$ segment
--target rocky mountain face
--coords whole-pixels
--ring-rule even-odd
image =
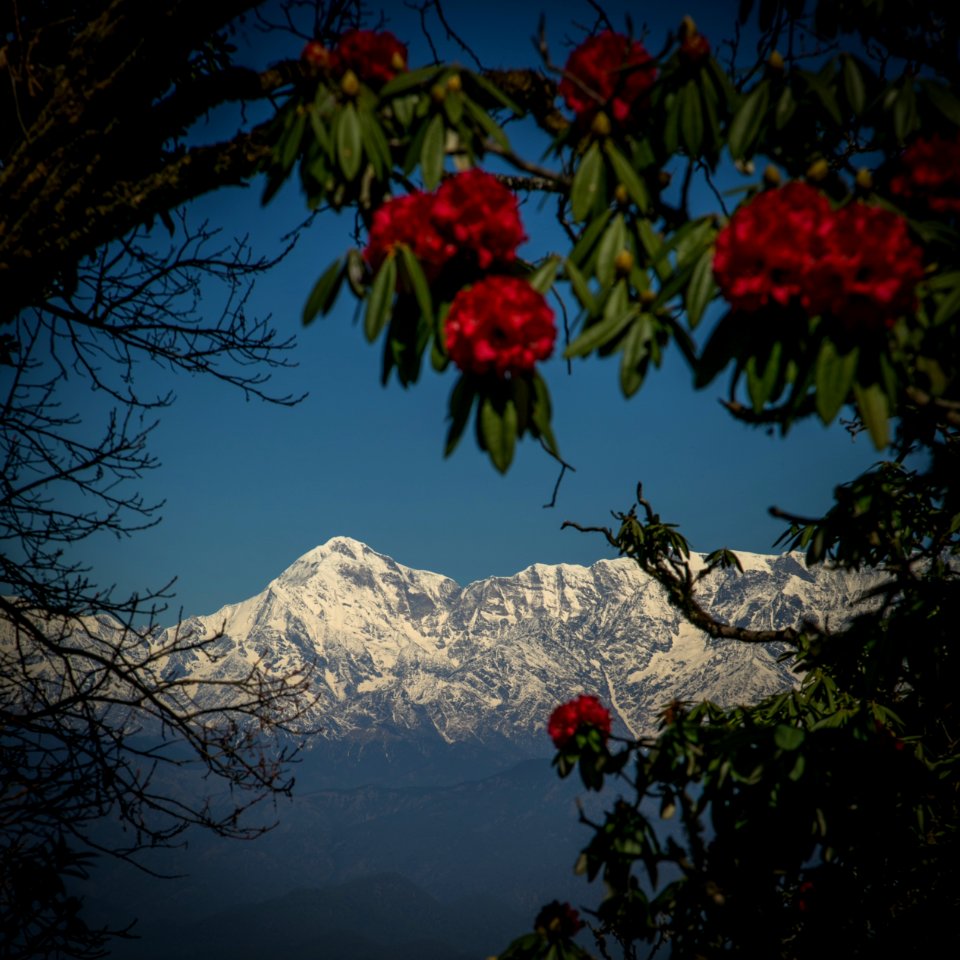
[[[694,700],[708,698],[725,705],[753,701],[797,681],[777,659],[780,648],[711,640],[685,622],[660,589],[628,559],[602,560],[590,566],[536,564],[510,577],[493,577],[462,586],[440,574],[411,569],[355,540],[338,536],[301,557],[255,597],[185,621],[177,629],[191,638],[213,638],[209,652],[177,655],[165,669],[178,675],[232,677],[258,661],[275,671],[312,670],[317,700],[305,722],[319,723],[327,740],[359,742],[430,734],[449,744],[542,742],[545,721],[554,705],[581,692],[594,693],[611,707],[622,731],[636,735],[654,728],[658,711],[672,699]],[[853,614],[859,598],[879,576],[804,567],[801,554],[770,556],[741,553],[744,572],[719,572],[705,581],[701,594],[704,606],[726,622],[757,628],[795,625],[805,618],[838,623]]]

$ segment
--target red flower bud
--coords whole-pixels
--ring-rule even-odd
[[[682,40],[679,50],[679,57],[682,62],[689,65],[699,64],[709,57],[711,50],[710,44],[706,37],[698,33],[691,33]]]
[[[928,139],[916,139],[904,152],[900,161],[900,172],[890,180],[890,191],[908,202],[912,201],[925,206],[936,213],[951,214],[960,214],[960,136],[947,141],[936,134]]]

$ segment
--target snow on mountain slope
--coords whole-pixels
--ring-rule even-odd
[[[590,566],[534,564],[511,577],[491,577],[462,587],[445,576],[409,568],[348,537],[336,537],[301,557],[255,597],[183,622],[178,629],[193,637],[214,638],[208,651],[179,656],[165,667],[179,675],[230,677],[258,662],[275,671],[312,668],[318,700],[311,716],[330,740],[432,731],[450,743],[500,736],[513,740],[542,739],[545,720],[554,705],[582,691],[595,693],[612,707],[623,728],[635,734],[653,728],[658,711],[672,699],[712,699],[724,704],[752,701],[795,682],[795,677],[775,660],[781,649],[711,640],[687,624],[669,604],[660,588],[627,559],[602,560]],[[798,623],[803,617],[840,622],[852,614],[857,598],[878,577],[804,568],[800,555],[740,554],[745,571],[719,573],[703,584],[703,605],[723,620],[760,629]]]

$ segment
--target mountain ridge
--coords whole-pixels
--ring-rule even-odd
[[[308,719],[321,720],[327,739],[428,735],[452,743],[501,737],[518,743],[539,739],[552,706],[580,692],[596,693],[610,706],[620,731],[636,736],[654,728],[658,712],[670,700],[712,699],[725,705],[751,701],[795,683],[798,678],[776,660],[784,647],[711,640],[686,622],[670,604],[661,588],[628,559],[601,559],[591,565],[533,563],[514,575],[483,578],[463,586],[442,574],[410,568],[350,537],[338,536],[300,556],[254,597],[224,606],[212,614],[187,618],[176,627],[183,637],[208,640],[211,658],[196,652],[172,656],[165,670],[200,677],[232,677],[256,664],[277,672],[312,669],[317,702]],[[700,594],[703,604],[722,620],[760,630],[795,625],[803,618],[843,622],[880,575],[804,567],[800,554],[765,555],[739,552],[744,572],[719,571],[705,580]],[[693,554],[690,564],[698,569],[704,558]]]

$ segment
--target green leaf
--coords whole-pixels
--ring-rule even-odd
[[[318,312],[325,315],[332,308],[346,273],[343,263],[338,259],[328,267],[315,284],[307,300],[303,310],[302,321],[304,326],[309,325],[314,319]]]
[[[876,449],[881,450],[885,448],[889,442],[889,410],[886,394],[879,384],[875,383],[863,388],[860,384],[854,384],[854,392],[859,411]]]
[[[769,104],[770,90],[769,83],[764,79],[746,97],[737,110],[731,122],[728,139],[730,154],[734,160],[749,155],[756,140]]]
[[[463,71],[461,75],[467,85],[472,85],[516,115],[522,115],[524,111],[495,85],[479,74],[469,71]]]
[[[423,141],[420,160],[422,175],[425,187],[429,190],[434,189],[439,183],[443,172],[445,156],[445,128],[442,117],[438,114],[433,117],[428,126]]]
[[[791,751],[798,749],[806,739],[806,735],[804,730],[800,728],[783,724],[779,724],[775,727],[774,734],[774,740],[775,744],[780,750]]]
[[[388,141],[380,124],[375,115],[368,111],[361,111],[359,115],[363,147],[374,168],[378,178],[383,179],[387,177],[392,169],[393,161]]]
[[[614,175],[618,182],[622,183],[629,196],[643,213],[647,210],[649,203],[649,195],[645,183],[627,159],[617,148],[611,140],[607,140],[604,144],[604,150],[610,163]]]
[[[921,83],[924,91],[932,104],[945,118],[956,126],[960,126],[960,101],[945,87],[933,81],[922,79]]]
[[[645,377],[646,365],[645,361],[649,355],[648,345],[653,338],[653,320],[650,314],[642,312],[632,325],[624,339],[620,370],[620,385],[624,396],[629,397],[635,394],[642,385]]]
[[[938,304],[933,320],[934,327],[945,322],[954,316],[960,308],[960,283],[958,283]]]
[[[307,112],[298,112],[293,122],[285,133],[278,147],[280,154],[280,165],[285,173],[290,171],[298,154],[307,122]]]
[[[404,129],[408,129],[412,122],[420,97],[416,94],[409,94],[409,95],[397,98],[392,105],[393,114]]]
[[[639,311],[638,306],[630,304],[625,280],[620,280],[615,286],[607,300],[604,310],[603,319],[589,327],[567,347],[564,356],[570,358],[583,356],[613,339],[630,323]]]
[[[501,473],[505,473],[513,459],[517,430],[517,412],[512,398],[508,398],[503,402],[501,410],[488,395],[481,402],[478,417],[479,429],[483,447],[488,452],[495,467]]]
[[[584,276],[569,258],[564,265],[565,274],[570,283],[574,293],[583,308],[587,310],[589,314],[594,315],[597,311],[597,302]]]
[[[866,86],[859,66],[855,58],[847,54],[843,59],[843,65],[842,70],[845,95],[848,103],[856,116],[860,117],[863,113],[866,103]]]
[[[460,122],[462,118],[464,110],[464,98],[462,93],[458,91],[448,91],[444,99],[443,104],[444,111],[452,127],[456,127]]]
[[[469,98],[464,98],[464,105],[466,112],[472,116],[479,127],[483,131],[501,147],[506,150],[510,149],[509,140],[502,129],[489,115],[485,110]]]
[[[651,221],[646,218],[642,218],[637,221],[637,232],[642,246],[648,257],[653,268],[661,282],[665,282],[669,280],[673,272],[668,256],[669,251],[662,239],[656,232]]]
[[[348,251],[345,274],[348,282],[354,295],[361,299],[366,295],[365,280],[368,268],[365,261],[359,250],[353,248]]]
[[[797,107],[797,101],[790,86],[785,86],[777,102],[774,113],[774,119],[776,130],[782,130],[792,117]]]
[[[681,89],[679,93],[680,105],[680,131],[689,156],[694,157],[699,155],[702,146],[704,126],[700,95],[698,87],[694,80],[689,80]]]
[[[416,298],[421,314],[432,330],[433,324],[433,307],[429,284],[417,259],[409,247],[405,244],[399,244],[398,248],[400,252],[402,265],[407,278]]]
[[[531,287],[538,292],[545,295],[551,288],[554,284],[561,259],[557,254],[546,259],[527,279]]]
[[[707,306],[713,298],[716,288],[713,272],[714,250],[712,246],[704,250],[694,267],[685,293],[685,304],[688,324],[691,329],[696,328]]]
[[[442,66],[430,66],[411,71],[407,71],[399,74],[381,88],[380,99],[388,99],[419,86],[426,86],[432,82],[437,75],[446,68]]]
[[[782,352],[782,345],[778,340],[771,347],[764,363],[760,356],[750,356],[745,365],[748,391],[751,399],[754,411],[759,413],[767,402],[775,386],[780,370],[780,360]]]
[[[830,424],[849,396],[857,369],[858,351],[855,347],[844,355],[838,354],[836,346],[828,340],[823,343],[817,360],[815,374],[816,396],[815,400],[817,412],[824,424]]]
[[[476,393],[472,380],[467,375],[461,375],[457,381],[451,393],[448,406],[450,424],[445,445],[444,456],[448,457],[456,448],[468,422]]]
[[[549,392],[545,382],[538,372],[534,372],[532,380],[533,398],[530,416],[534,435],[542,439],[548,450],[555,456],[559,457],[559,451],[551,426],[552,407]]]
[[[677,152],[679,145],[680,111],[680,99],[677,93],[669,92],[664,99],[663,148],[667,155],[672,155]]]
[[[320,114],[318,110],[314,107],[310,107],[308,111],[309,118],[316,141],[323,151],[328,157],[332,157],[333,151],[333,141],[331,133]]]
[[[359,118],[354,104],[349,103],[341,111],[337,119],[336,128],[336,137],[338,161],[345,178],[349,181],[354,179],[359,171],[362,157],[362,139]]]
[[[375,341],[383,329],[390,317],[397,276],[397,268],[394,254],[390,253],[377,274],[372,285],[364,322],[364,330],[366,337],[369,342]]]
[[[902,84],[893,107],[894,132],[898,142],[903,143],[917,125],[916,97],[912,81],[907,76]]]
[[[627,242],[627,234],[623,215],[618,212],[601,239],[597,249],[597,258],[594,273],[603,287],[608,286],[612,281],[616,272],[615,259],[620,252],[625,249]]]
[[[602,180],[602,172],[603,164],[599,144],[595,141],[587,151],[580,163],[574,176],[571,191],[571,202],[573,218],[577,221],[585,220],[597,200]]]
[[[582,266],[589,256],[596,241],[613,215],[613,210],[606,209],[598,216],[594,218],[584,230],[571,251],[568,259]]]

